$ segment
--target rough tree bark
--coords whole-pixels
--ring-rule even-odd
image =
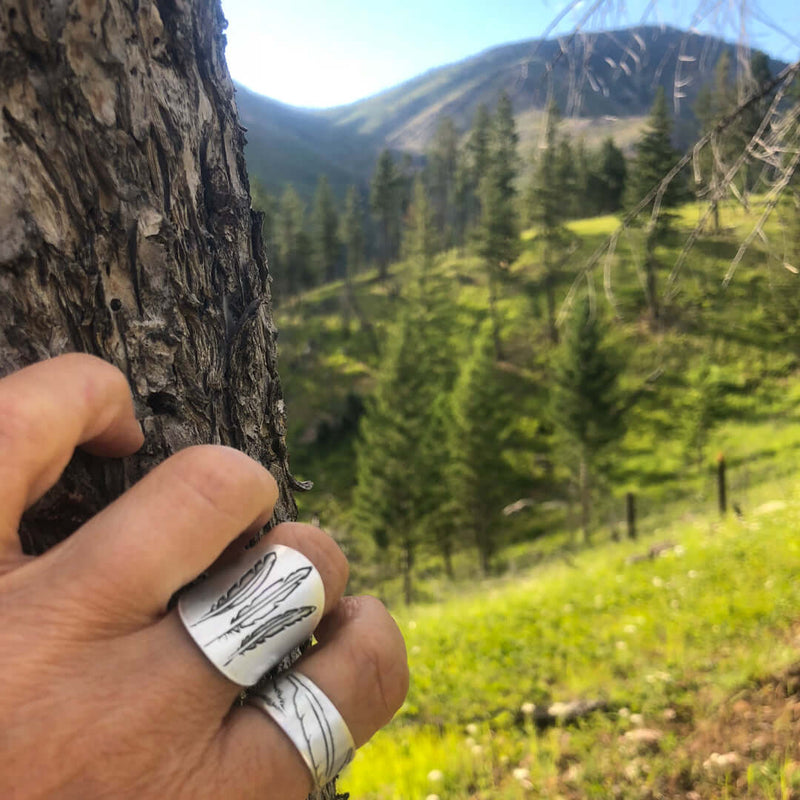
[[[0,0],[0,374],[60,353],[78,351],[95,354],[120,367],[129,377],[147,441],[135,457],[112,463],[77,454],[58,488],[26,515],[20,534],[28,552],[41,552],[69,534],[162,459],[192,443],[232,444],[268,466],[282,489],[274,520],[292,519],[296,512],[286,451],[283,401],[276,365],[276,334],[272,320],[268,271],[261,235],[261,219],[251,209],[240,127],[224,55],[224,20],[218,0]],[[332,785],[319,797],[336,798]]]

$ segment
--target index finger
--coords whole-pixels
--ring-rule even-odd
[[[70,459],[76,446],[82,445],[95,455],[124,456],[135,452],[144,441],[141,429],[135,417],[130,390],[124,375],[113,366],[95,357],[82,354],[69,354],[33,365],[0,380],[0,547],[0,555],[12,556],[21,554],[17,531],[22,512],[45,493],[57,481]]]

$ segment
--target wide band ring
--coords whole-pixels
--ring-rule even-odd
[[[313,681],[295,670],[290,670],[271,680],[247,696],[247,703],[262,710],[272,718],[294,744],[307,766],[317,789],[328,783],[349,764],[355,753],[355,744],[346,722],[331,701]]]
[[[188,633],[215,667],[233,682],[241,686],[252,686],[292,650],[309,638],[322,617],[325,596],[323,583],[318,571],[306,557],[294,549],[262,540],[232,563],[211,571],[207,578],[183,593],[178,602],[179,615]]]

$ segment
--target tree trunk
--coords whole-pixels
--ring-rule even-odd
[[[406,606],[410,606],[413,601],[413,578],[414,556],[414,543],[410,537],[406,536],[403,542],[403,581],[404,601]]]
[[[499,315],[497,292],[497,279],[491,266],[490,266],[488,275],[489,309],[492,327],[492,333],[495,357],[498,362],[503,360],[504,356],[502,344],[501,323]]]
[[[59,486],[25,515],[20,533],[26,551],[38,554],[65,537],[167,456],[193,443],[224,443],[239,448],[270,468],[281,490],[273,521],[293,518],[296,512],[285,444],[285,424],[260,216],[252,212],[243,152],[244,138],[224,57],[224,20],[218,0],[66,1],[0,0],[0,375],[56,354],[77,350],[97,355],[118,366],[128,376],[147,439],[140,454],[114,463],[77,453]],[[332,785],[320,797],[337,797]]]
[[[589,468],[588,462],[585,454],[582,454],[579,469],[579,485],[581,508],[581,526],[584,543],[588,544],[590,541],[590,534],[591,492]]]
[[[657,283],[657,271],[658,265],[655,252],[658,237],[657,222],[649,222],[646,234],[644,267],[645,271],[645,291],[651,326],[655,326],[660,318]]]
[[[549,341],[553,344],[558,344],[559,338],[556,320],[555,283],[555,277],[553,268],[549,242],[545,242],[543,258],[544,262],[545,282],[545,287],[548,321],[548,333]]]

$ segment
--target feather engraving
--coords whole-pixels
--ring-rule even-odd
[[[276,560],[276,553],[268,552],[248,569],[243,576],[227,589],[225,593],[214,602],[206,613],[192,624],[193,627],[209,619],[226,613],[238,605],[247,601],[265,583],[272,571]]]
[[[265,589],[263,594],[250,602],[250,604],[239,610],[230,620],[230,626],[208,642],[205,647],[216,641],[241,633],[248,628],[266,619],[268,615],[277,609],[280,603],[289,597],[302,583],[311,571],[311,567],[304,567],[293,572],[283,578],[277,580]]]
[[[233,652],[225,663],[225,666],[229,665],[236,657],[240,656],[261,645],[266,641],[317,611],[317,606],[304,606],[299,608],[292,609],[270,618],[242,639],[238,648]]]
[[[295,693],[293,699],[295,714],[300,723],[308,755],[318,782],[322,782],[326,776],[334,775],[334,738],[330,723],[326,717],[320,704],[314,693],[306,686],[303,680],[298,674],[288,676],[289,682],[295,687]],[[302,707],[307,706],[307,711]]]

